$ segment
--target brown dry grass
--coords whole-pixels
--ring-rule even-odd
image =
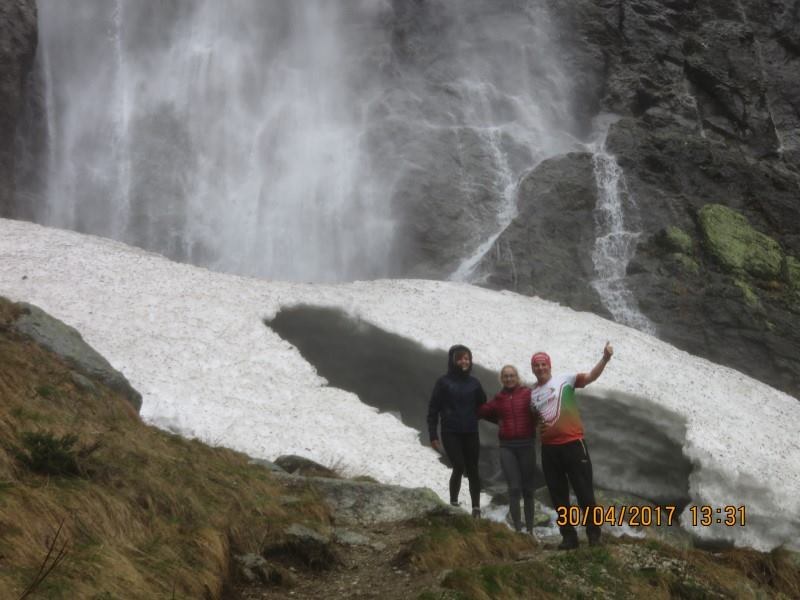
[[[291,505],[291,516],[280,502],[282,490],[263,468],[248,464],[248,457],[222,448],[213,448],[144,425],[124,398],[95,381],[96,392],[83,391],[74,383],[69,368],[57,357],[9,329],[7,323],[18,315],[18,308],[0,298],[0,591],[0,597],[16,598],[30,582],[41,563],[60,521],[65,522],[61,538],[67,542],[67,558],[39,587],[39,597],[52,598],[148,598],[163,597],[190,598],[219,597],[228,578],[231,552],[258,552],[267,538],[279,536],[288,521],[304,521],[324,527],[328,519],[327,509],[309,492]],[[15,450],[22,447],[21,434],[28,431],[48,432],[58,436],[71,433],[78,437],[78,448],[98,447],[79,460],[82,477],[55,477],[33,473],[15,457]]]
[[[698,551],[690,551],[689,561],[694,568],[705,573],[707,578],[715,582],[720,588],[727,589],[735,594],[742,586],[734,583],[741,580],[743,576],[763,589],[768,590],[773,597],[800,598],[800,565],[793,561],[788,551],[779,548],[768,553],[764,553],[749,549],[735,548],[711,555]]]
[[[425,533],[417,538],[403,550],[399,560],[421,571],[429,572],[445,568],[453,568],[473,565],[488,561],[507,560],[517,557],[520,553],[532,551],[535,547],[532,538],[514,533],[505,526],[500,524],[481,519],[477,520],[469,516],[443,514],[430,516],[418,522],[424,526]]]

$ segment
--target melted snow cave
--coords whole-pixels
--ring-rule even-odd
[[[366,404],[394,415],[406,425],[420,432],[420,443],[429,446],[426,419],[428,399],[435,380],[446,371],[447,355],[445,351],[429,350],[413,340],[390,333],[336,309],[307,306],[297,306],[281,310],[272,321],[265,321],[266,325],[295,346],[331,386],[353,392]],[[689,501],[688,484],[691,465],[681,450],[686,432],[680,417],[645,399],[615,392],[601,393],[588,388],[579,392],[587,443],[592,453],[596,487],[632,494],[658,503],[684,505]],[[498,461],[496,425],[481,421],[481,477],[487,492],[495,496],[502,496],[505,486]],[[497,374],[480,366],[480,348],[471,348],[476,362],[472,373],[480,379],[489,398],[499,390]],[[524,365],[517,365],[523,380],[530,383],[534,378]],[[543,477],[537,466],[537,487],[544,486]]]

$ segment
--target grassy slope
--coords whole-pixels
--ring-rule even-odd
[[[42,598],[145,598],[168,597],[218,597],[228,574],[230,552],[256,552],[264,539],[281,531],[290,518],[280,503],[281,491],[262,468],[249,465],[247,457],[229,450],[210,447],[146,426],[124,399],[95,381],[95,392],[78,388],[67,366],[55,356],[9,330],[6,325],[17,308],[0,299],[0,593],[0,597],[17,597],[33,578],[60,523],[64,523],[60,539],[67,541],[67,558],[39,587]],[[14,449],[22,448],[21,435],[29,430],[78,435],[77,450],[98,445],[96,450],[78,459],[81,477],[53,477],[29,471],[15,456]],[[326,509],[310,495],[292,506],[291,520],[326,521]]]
[[[19,309],[0,297],[0,598],[17,598],[36,575],[60,522],[64,525],[58,541],[66,541],[66,559],[45,579],[32,598],[216,598],[231,590],[231,554],[257,552],[267,544],[280,543],[287,523],[300,522],[319,530],[329,530],[333,521],[313,490],[289,492],[264,469],[248,464],[247,456],[180,438],[143,424],[123,398],[94,381],[94,391],[80,387],[64,362],[7,327]],[[715,555],[694,550],[679,550],[654,542],[613,541],[605,547],[561,553],[540,549],[498,524],[439,514],[410,523],[415,538],[389,549],[387,563],[375,564],[359,576],[384,582],[384,598],[643,597],[663,598],[764,597],[800,597],[800,570],[792,557],[782,551],[766,555],[740,549]],[[52,476],[33,472],[18,455],[24,433],[33,431],[77,435],[78,476]],[[329,574],[297,572],[309,585],[298,585],[296,595],[338,597],[324,579],[337,577],[335,570]],[[386,581],[398,565],[411,575],[413,584],[394,593]],[[393,536],[389,525],[374,528],[389,539]],[[440,586],[431,585],[432,575],[444,572]],[[283,597],[285,591],[273,590],[262,597]]]

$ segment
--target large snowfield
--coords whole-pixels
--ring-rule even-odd
[[[331,285],[272,282],[218,273],[183,264],[113,241],[27,223],[0,219],[0,295],[34,304],[79,330],[85,340],[120,370],[143,396],[142,417],[151,424],[271,460],[282,454],[298,454],[339,467],[352,474],[368,474],[384,482],[414,487],[426,485],[445,498],[448,473],[433,450],[420,445],[417,433],[392,416],[365,405],[352,393],[329,387],[297,350],[263,324],[283,307],[301,304],[339,308],[358,318],[433,349],[445,350],[455,342],[472,347],[476,363],[493,370],[509,362],[524,370],[534,349],[550,351],[556,372],[586,371],[597,362],[606,339],[615,346],[615,357],[592,390],[602,394],[644,398],[686,419],[683,451],[693,465],[689,491],[694,503],[714,506],[746,505],[747,526],[695,528],[697,535],[732,539],[738,544],[767,550],[784,543],[797,548],[800,540],[800,401],[747,376],[688,354],[641,332],[543,300],[451,282],[388,280]]]

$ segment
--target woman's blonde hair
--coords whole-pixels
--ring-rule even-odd
[[[499,379],[502,386],[502,376],[503,372],[507,369],[511,369],[514,373],[518,382],[521,383],[520,377],[517,368],[513,365],[507,364],[502,367],[499,372]]]

